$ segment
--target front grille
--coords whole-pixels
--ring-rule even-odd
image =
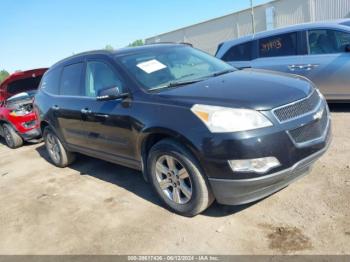
[[[315,110],[320,101],[320,97],[317,91],[314,91],[312,95],[307,98],[297,102],[278,108],[273,111],[275,115],[280,122],[284,122],[298,117],[300,116],[308,113]]]
[[[328,113],[326,108],[325,107],[321,118],[303,126],[295,129],[293,130],[288,131],[294,142],[298,144],[306,142],[317,139],[323,136],[326,130],[328,122]]]

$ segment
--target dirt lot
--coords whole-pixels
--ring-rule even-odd
[[[0,254],[205,254],[350,254],[350,106],[340,105],[332,107],[333,123],[333,141],[329,150],[314,167],[309,175],[270,197],[251,205],[236,207],[214,205],[204,213],[194,218],[185,218],[174,214],[163,208],[155,195],[138,172],[99,160],[81,156],[71,168],[59,169],[49,163],[43,144],[28,145],[16,150],[11,150],[0,143]]]

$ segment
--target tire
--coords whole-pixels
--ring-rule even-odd
[[[8,147],[14,149],[19,147],[23,145],[23,140],[20,135],[17,134],[17,133],[11,125],[7,124],[3,124],[2,127],[4,135],[5,140]]]
[[[44,129],[43,136],[43,138],[45,142],[46,149],[52,163],[56,166],[62,168],[66,167],[72,163],[75,159],[75,154],[71,152],[68,151],[63,145],[58,137],[49,126]]]
[[[214,198],[204,174],[195,158],[192,155],[185,147],[173,140],[169,139],[163,139],[152,147],[148,155],[147,164],[147,168],[149,179],[155,191],[165,204],[173,211],[181,215],[191,217],[200,213],[209,207],[214,200]]]

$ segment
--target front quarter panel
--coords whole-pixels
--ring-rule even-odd
[[[197,151],[201,145],[200,136],[197,135],[198,133],[207,132],[204,124],[190,111],[190,106],[180,105],[170,105],[156,100],[156,102],[139,101],[135,101],[133,107],[134,116],[133,114],[134,123],[138,123],[135,127],[138,131],[137,143],[135,144],[136,148],[136,157],[141,157],[142,151],[142,146],[147,137],[153,134],[166,135],[174,138],[183,143],[198,157]]]

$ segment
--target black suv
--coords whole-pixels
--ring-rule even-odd
[[[325,100],[311,82],[298,76],[254,70],[239,71],[222,61],[198,50],[182,44],[158,44],[136,48],[122,49],[114,52],[104,51],[94,51],[73,56],[57,63],[46,72],[42,80],[40,89],[35,98],[35,110],[38,115],[47,150],[55,166],[64,167],[72,163],[76,152],[99,158],[142,171],[146,180],[150,182],[161,199],[173,210],[182,215],[193,216],[206,209],[215,199],[221,204],[243,204],[265,197],[279,190],[307,172],[314,161],[326,151],[330,135],[330,116]]]

